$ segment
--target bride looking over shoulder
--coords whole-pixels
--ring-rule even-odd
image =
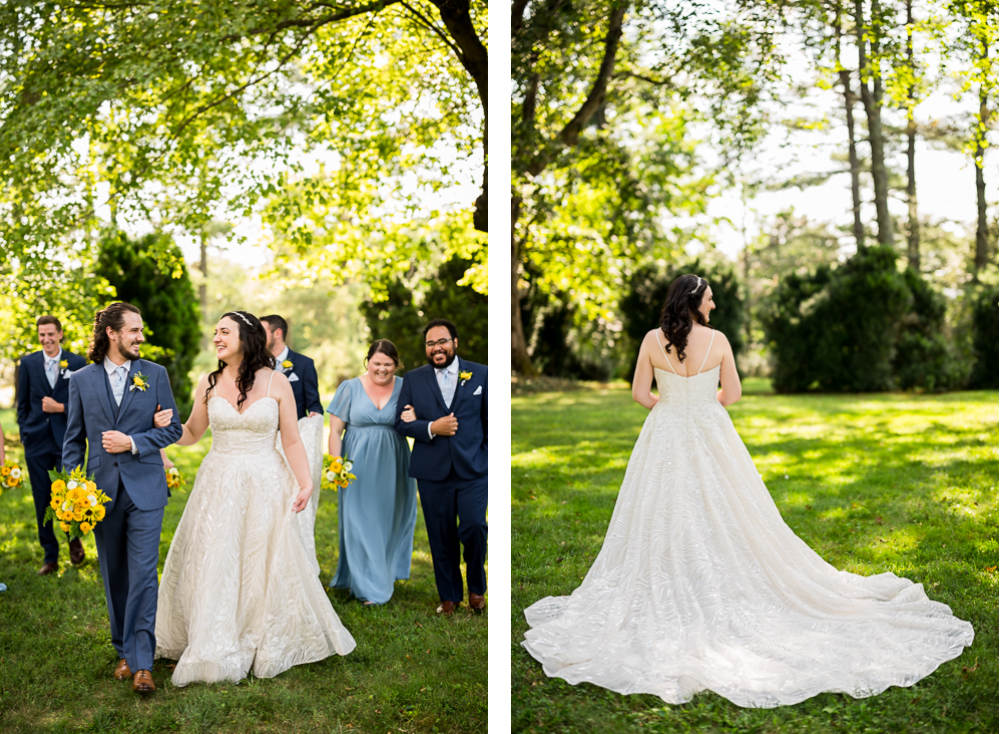
[[[171,680],[180,687],[194,681],[240,681],[252,669],[256,677],[273,677],[292,666],[349,653],[356,644],[335,613],[299,535],[291,527],[292,514],[306,508],[313,489],[306,453],[299,437],[295,400],[288,378],[270,368],[273,360],[266,347],[266,333],[258,319],[245,311],[232,311],[221,317],[213,336],[220,367],[199,381],[195,403],[178,445],[194,445],[211,426],[213,444],[200,467],[167,557],[160,587],[156,625],[157,656],[178,660]],[[276,449],[276,432],[280,429],[286,460]]]

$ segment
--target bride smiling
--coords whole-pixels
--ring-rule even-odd
[[[220,318],[213,337],[220,366],[200,380],[194,405],[178,445],[193,445],[212,427],[213,444],[202,463],[168,553],[159,592],[156,624],[157,656],[178,660],[171,681],[179,687],[192,682],[239,681],[252,669],[256,677],[273,677],[293,666],[351,652],[356,644],[333,610],[300,537],[292,527],[293,514],[305,509],[314,490],[305,451],[299,437],[294,397],[287,377],[271,369],[272,359],[266,348],[266,334],[258,319],[245,311],[232,311]],[[276,448],[276,434],[279,429],[287,463]]]

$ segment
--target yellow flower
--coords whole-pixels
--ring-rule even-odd
[[[71,525],[65,522],[61,522],[60,527],[62,531],[67,533],[71,530]]]
[[[129,390],[133,390],[137,389],[144,392],[148,386],[148,379],[141,372],[137,372],[132,379],[132,384]]]
[[[85,521],[80,523],[80,531],[85,534],[89,533],[93,526],[88,522]]]
[[[77,522],[81,522],[84,518],[84,513],[82,509],[76,509],[72,514],[72,519]]]
[[[15,487],[18,483],[16,479],[12,477],[8,477],[10,478],[7,478],[6,483],[8,487]]]
[[[103,505],[99,504],[94,508],[95,518],[98,521],[103,520],[107,511]]]
[[[96,483],[92,481],[86,481],[85,486],[87,491],[92,493],[97,491]]]
[[[61,360],[59,364],[60,369],[67,369],[68,367],[68,360]]]
[[[60,494],[66,490],[66,484],[63,480],[59,479],[52,483],[51,488],[53,493],[60,493]]]
[[[289,360],[284,360],[281,364],[281,365],[284,369],[290,369],[293,367],[293,363]]]
[[[5,477],[9,475],[11,471],[11,468],[6,466],[2,466],[1,468],[0,466],[0,475],[4,476]]]
[[[463,371],[459,373],[459,378],[464,385],[464,382],[472,378],[473,373],[468,371]]]
[[[59,510],[62,500],[54,496],[50,502],[50,507],[54,510]]]

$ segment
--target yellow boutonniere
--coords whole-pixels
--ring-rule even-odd
[[[61,360],[59,363],[59,367],[64,370],[68,368],[68,360]]]
[[[290,369],[293,367],[293,363],[289,360],[284,360],[281,364],[282,368],[286,370]]]
[[[464,385],[466,381],[472,378],[473,372],[463,371],[459,373],[459,377],[461,381],[461,385]]]
[[[148,386],[148,378],[139,371],[132,376],[132,385],[130,385],[129,390],[132,391],[137,389],[144,392]]]

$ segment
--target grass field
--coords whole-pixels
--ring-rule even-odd
[[[548,677],[520,645],[527,627],[521,610],[544,596],[570,593],[580,582],[599,551],[632,448],[647,412],[635,403],[625,385],[517,396],[512,407],[512,729],[524,732],[691,732],[770,733],[996,732],[998,728],[998,548],[997,541],[998,417],[996,392],[969,392],[934,396],[914,395],[774,396],[763,381],[748,381],[745,398],[729,410],[787,524],[835,567],[866,575],[889,571],[924,584],[931,598],[949,604],[957,616],[972,623],[977,636],[972,647],[911,688],[892,688],[877,697],[859,700],[841,694],[823,694],[793,707],[745,710],[708,691],[676,707],[650,695],[622,696],[586,683],[576,686]]]
[[[23,489],[0,496],[0,580],[9,586],[0,596],[0,731],[4,734],[42,732],[140,733],[145,732],[323,732],[485,732],[487,707],[487,614],[476,618],[464,608],[450,619],[434,615],[437,599],[423,518],[418,517],[411,579],[399,583],[389,605],[366,609],[342,591],[328,591],[336,612],[358,642],[352,654],[294,668],[273,679],[250,679],[238,685],[192,685],[182,689],[169,684],[169,661],[157,661],[152,674],[159,690],[144,700],[110,675],[118,659],[110,642],[104,593],[92,537],[84,541],[89,560],[78,569],[70,566],[64,544],[59,576],[38,577],[35,572],[41,563],[30,490]],[[317,552],[325,584],[332,578],[338,560],[336,495],[323,493],[316,525]],[[188,495],[175,492],[166,512],[160,550],[160,571]],[[190,484],[209,443],[207,437],[200,445],[168,450]],[[0,415],[14,459],[20,457],[13,411],[3,410]]]

